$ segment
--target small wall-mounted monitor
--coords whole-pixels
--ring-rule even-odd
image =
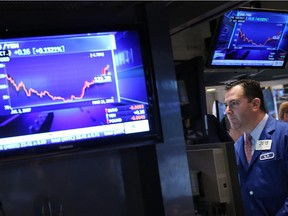
[[[162,136],[158,119],[157,99],[148,58],[146,58],[148,51],[143,31],[137,28],[128,28],[126,29],[110,29],[110,31],[85,31],[63,32],[55,34],[29,35],[21,36],[17,34],[3,36],[0,40],[0,154],[19,155],[25,155],[29,153],[37,154],[41,151],[68,149],[86,147],[107,146],[111,144],[116,147],[123,143],[127,144],[135,141],[154,140]]]
[[[271,87],[267,87],[262,89],[264,99],[264,103],[267,110],[268,114],[274,117],[275,118],[277,118],[277,110],[276,99],[274,98],[273,91]]]
[[[213,106],[212,108],[213,114],[219,121],[220,122],[224,121],[226,114],[226,107],[224,102],[221,102],[217,100],[216,100],[214,101],[213,102]]]
[[[220,19],[214,35],[209,57],[207,63],[207,67],[222,68],[284,68],[287,59],[288,45],[288,39],[286,36],[288,32],[287,28],[288,18],[288,11],[284,11],[253,8],[240,8],[226,12]]]

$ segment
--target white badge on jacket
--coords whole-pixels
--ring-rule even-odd
[[[256,143],[256,150],[270,150],[272,145],[272,140],[258,140]]]

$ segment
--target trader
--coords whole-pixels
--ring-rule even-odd
[[[259,83],[253,80],[246,79],[236,81],[227,85],[225,89],[225,94],[226,112],[232,127],[242,131],[243,135],[234,143],[237,164],[239,181],[242,197],[244,211],[246,216],[272,216],[288,215],[288,130],[287,123],[277,120],[267,114],[263,101],[263,94]]]

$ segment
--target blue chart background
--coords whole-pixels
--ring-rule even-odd
[[[113,72],[113,64],[111,54],[111,52],[107,51],[105,53],[105,57],[93,58],[89,58],[89,52],[83,53],[51,55],[32,57],[18,58],[12,58],[10,62],[6,65],[6,72],[19,84],[21,80],[25,85],[27,89],[32,88],[39,92],[47,90],[52,96],[59,96],[69,100],[72,95],[79,97],[85,81],[91,82],[96,75],[100,75],[102,70],[106,65],[110,65],[110,71]],[[35,94],[32,94],[29,98],[22,88],[18,93],[13,86],[9,85],[10,94],[12,107],[30,107],[43,105],[65,103],[61,100],[52,100],[48,95],[41,98]],[[114,82],[100,85],[98,84],[92,85],[86,89],[85,94],[82,101],[100,98],[108,98],[117,96],[117,90]],[[29,61],[26,60],[30,58]]]
[[[246,37],[247,38],[257,44],[258,45],[253,45],[253,44],[243,40],[243,38],[240,38],[240,32],[236,43],[235,43],[238,48],[238,46],[245,47],[250,47],[252,48],[256,46],[258,48],[266,48],[268,47],[277,49],[278,46],[281,38],[278,40],[272,40],[268,42],[267,42],[265,46],[263,46],[265,42],[267,39],[277,35],[279,31],[280,33],[281,31],[281,36],[284,28],[285,27],[277,25],[277,23],[261,23],[261,25],[259,25],[259,23],[252,22],[254,23],[248,22],[247,22],[241,27],[239,26]],[[266,30],[269,29],[269,31]]]

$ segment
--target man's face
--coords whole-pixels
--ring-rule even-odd
[[[252,124],[253,124],[253,120],[252,116],[256,114],[253,111],[253,104],[250,102],[248,100],[244,95],[244,90],[242,86],[238,85],[232,88],[225,93],[225,99],[224,99],[226,106],[226,113],[231,125],[231,127],[239,130],[244,131]]]

